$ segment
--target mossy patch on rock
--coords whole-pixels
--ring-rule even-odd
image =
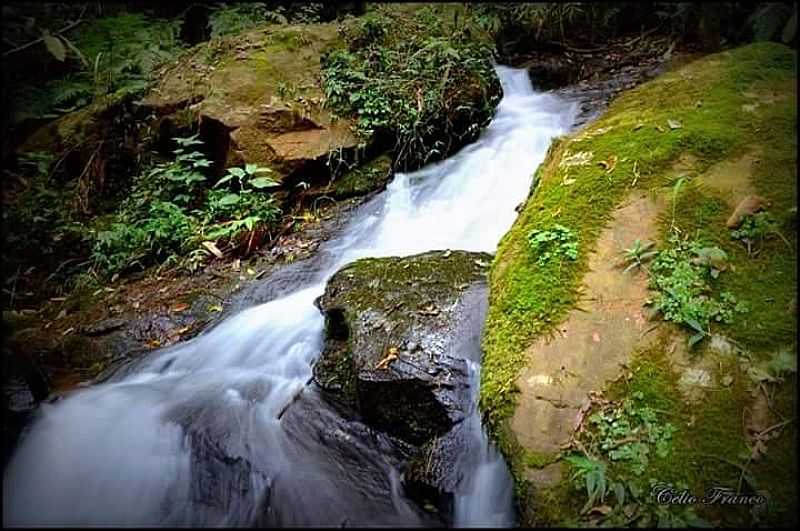
[[[322,24],[270,25],[232,37],[217,38],[189,50],[182,59],[164,68],[159,74],[159,83],[141,102],[146,108],[171,109],[186,101],[199,101],[193,106],[200,119],[221,124],[229,136],[229,143],[215,162],[223,166],[247,163],[254,163],[272,168],[279,179],[334,151],[353,148],[358,144],[347,120],[335,118],[324,106],[324,98],[319,83],[320,68],[319,59],[323,51],[340,41],[336,23]],[[228,140],[218,139],[223,144]]]
[[[467,328],[476,292],[485,288],[485,272],[490,258],[487,254],[458,251],[435,251],[406,258],[373,258],[358,260],[340,270],[331,278],[317,303],[326,316],[326,347],[315,367],[315,377],[318,384],[356,409],[369,421],[388,432],[417,444],[443,434],[466,414],[468,378],[466,363],[473,353],[461,351],[463,339],[459,334],[475,334]]]
[[[492,432],[499,440],[518,482],[523,476],[525,460],[517,445],[503,438],[513,437],[504,426],[515,409],[515,379],[526,362],[525,350],[545,333],[552,332],[578,300],[581,283],[601,231],[616,207],[631,190],[641,188],[669,198],[679,176],[690,182],[678,196],[674,218],[669,204],[669,223],[679,225],[683,234],[695,236],[696,228],[716,233],[714,242],[727,238],[726,251],[732,243],[724,223],[731,210],[724,202],[715,202],[709,189],[701,192],[691,181],[722,160],[740,160],[747,152],[755,152],[769,172],[754,168],[752,183],[758,193],[787,209],[796,206],[796,130],[796,95],[793,88],[797,56],[787,47],[771,43],[760,43],[709,56],[677,69],[618,97],[603,117],[576,133],[553,144],[546,159],[536,173],[538,182],[515,224],[501,241],[490,275],[490,304],[485,334],[481,394],[481,405]],[[719,281],[740,300],[768,313],[770,322],[755,316],[746,327],[739,321],[719,328],[756,351],[769,351],[796,330],[796,316],[787,317],[785,303],[796,288],[796,229],[784,224],[790,245],[776,239],[765,244],[765,262],[743,259],[739,251],[732,251],[736,271],[727,271]],[[559,223],[578,234],[578,261],[538,265],[529,248],[527,237],[531,230]],[[741,106],[766,93],[759,112],[742,113]],[[715,422],[737,422],[723,413]],[[770,293],[759,300],[757,291],[765,286]],[[691,159],[689,169],[680,162]]]

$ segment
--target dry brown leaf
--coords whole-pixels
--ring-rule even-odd
[[[398,360],[398,348],[394,346],[387,349],[387,353],[383,359],[379,361],[379,362],[375,367],[376,370],[381,370],[387,368],[392,361]]]
[[[173,308],[173,312],[182,312],[189,308],[189,304],[183,303],[177,305]]]
[[[218,248],[215,244],[214,242],[209,241],[205,241],[201,244],[218,258],[223,258],[223,254]]]

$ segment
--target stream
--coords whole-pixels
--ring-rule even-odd
[[[466,419],[469,440],[460,463],[464,476],[447,519],[435,517],[404,495],[400,468],[405,454],[401,443],[343,414],[325,401],[311,381],[312,365],[322,349],[325,320],[313,301],[322,294],[328,278],[345,264],[362,257],[405,256],[431,250],[455,249],[492,252],[517,215],[514,208],[528,196],[533,172],[542,161],[553,137],[567,132],[575,121],[577,106],[554,95],[534,92],[526,71],[497,66],[504,94],[493,120],[478,140],[448,159],[411,173],[398,173],[385,191],[362,205],[339,235],[322,245],[315,260],[316,270],[279,297],[239,312],[190,341],[152,353],[104,383],[72,393],[60,401],[42,404],[32,425],[24,434],[4,476],[3,525],[309,526],[434,525],[511,527],[515,521],[512,480],[503,460],[483,431],[477,406],[480,365],[479,340],[459,354],[468,359],[471,374],[472,414]]]

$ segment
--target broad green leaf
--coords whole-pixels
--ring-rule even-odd
[[[238,203],[240,199],[239,195],[234,193],[227,194],[218,200],[218,204],[222,206],[227,206],[232,205]]]
[[[261,177],[250,180],[250,184],[254,187],[260,189],[279,185],[280,184],[276,181],[267,177]]]
[[[241,168],[235,167],[228,169],[228,173],[233,175],[239,178],[243,178],[247,175],[245,171]]]
[[[220,186],[228,182],[234,177],[233,175],[229,173],[223,177],[215,184],[215,188]]]

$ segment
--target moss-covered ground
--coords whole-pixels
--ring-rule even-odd
[[[796,206],[796,54],[786,46],[760,43],[705,57],[620,96],[604,116],[573,136],[556,141],[536,175],[538,182],[517,221],[501,242],[490,274],[490,304],[485,335],[480,404],[494,436],[506,454],[518,484],[518,497],[523,523],[552,524],[577,523],[586,496],[578,500],[568,480],[539,493],[523,480],[523,466],[544,464],[551,459],[528,459],[506,426],[515,406],[515,380],[526,359],[526,349],[540,336],[550,332],[576,304],[588,260],[599,235],[614,210],[633,188],[647,189],[670,199],[677,177],[689,177],[677,195],[674,213],[670,207],[661,222],[662,245],[673,224],[685,235],[719,246],[727,253],[732,267],[721,275],[715,289],[729,291],[750,309],[730,324],[714,324],[713,331],[733,339],[754,360],[764,359],[779,347],[793,344],[797,318],[788,307],[796,291],[796,222],[789,209]],[[751,384],[737,360],[721,360],[719,372],[733,378],[733,385],[709,391],[701,404],[691,411],[678,393],[676,374],[659,346],[637,354],[632,378],[625,387],[612,390],[620,398],[639,391],[638,404],[656,409],[676,427],[669,456],[651,461],[645,474],[648,478],[685,483],[691,491],[713,483],[738,486],[744,464],[739,455],[747,451],[742,424],[743,410],[751,403]],[[692,174],[701,174],[713,165],[754,150],[759,154],[750,179],[755,191],[771,201],[770,211],[779,219],[783,238],[767,239],[756,256],[749,255],[741,242],[734,240],[724,223],[732,210],[713,189],[695,184]],[[791,421],[778,440],[773,440],[764,460],[747,468],[785,512],[772,511],[765,521],[781,524],[792,523],[785,515],[794,513],[796,463],[791,447],[795,424]],[[532,229],[546,228],[558,222],[579,235],[578,261],[538,265],[530,250],[527,237]],[[795,416],[793,377],[779,387],[771,405],[780,419]],[[723,525],[746,525],[744,509],[698,511],[705,520]],[[693,161],[693,173],[686,176],[674,171],[687,156]],[[657,512],[652,513],[664,523],[686,522]],[[763,102],[752,112],[745,110],[754,100]]]

